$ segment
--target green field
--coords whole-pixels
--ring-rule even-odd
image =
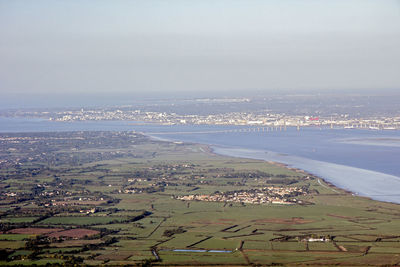
[[[108,217],[90,216],[85,217],[81,216],[77,217],[70,216],[72,217],[67,217],[63,216],[63,217],[54,216],[54,217],[49,218],[39,222],[39,224],[52,225],[92,225],[105,224],[113,222],[117,223],[123,221],[127,221],[129,217],[112,217],[106,216]]]
[[[150,140],[138,135],[139,141],[133,146],[123,143],[115,147],[83,148],[75,151],[85,163],[73,165],[64,163],[49,165],[32,162],[19,168],[11,167],[1,169],[3,177],[0,184],[8,192],[19,192],[17,196],[2,198],[0,208],[2,233],[0,237],[0,249],[4,255],[0,264],[5,265],[47,264],[134,265],[150,264],[155,265],[299,265],[303,266],[322,265],[364,266],[369,265],[395,265],[400,263],[400,205],[379,202],[353,195],[327,184],[321,185],[316,177],[303,172],[256,160],[223,157],[208,152],[207,147],[200,145],[184,145]],[[280,188],[294,187],[303,188],[305,193],[295,197],[302,202],[288,204],[192,201],[177,200],[176,196],[213,194],[217,192],[249,191],[269,186]],[[88,236],[51,238],[44,232],[59,230],[78,229],[101,233],[93,237]],[[98,156],[118,150],[123,157],[110,154],[106,159]],[[12,235],[10,231],[22,231],[29,228],[30,233]],[[66,147],[61,146],[52,153],[65,152]],[[34,234],[36,228],[46,228],[42,234]],[[128,142],[129,138],[124,135],[118,137]]]

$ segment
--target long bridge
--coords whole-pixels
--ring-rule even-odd
[[[159,135],[182,134],[203,134],[224,133],[242,133],[249,132],[247,133],[256,132],[278,132],[287,131],[287,127],[295,128],[300,132],[301,125],[295,126],[288,126],[282,125],[280,126],[273,126],[253,127],[239,128],[235,129],[217,130],[193,131],[157,132],[146,132],[146,134],[155,135]],[[339,128],[344,129],[354,129],[375,130],[398,130],[399,128],[395,126],[387,126],[368,124],[363,124],[350,124]],[[329,125],[315,125],[315,127],[329,127]],[[331,124],[329,129],[333,129],[338,127]],[[302,127],[312,127],[310,126],[303,126]]]
[[[220,130],[211,131],[213,130],[204,131],[186,131],[166,132],[146,132],[146,134],[153,135],[160,135],[181,134],[202,134],[223,133],[231,133],[252,132],[269,132],[286,131],[287,127],[283,126],[280,126],[276,127],[261,127],[241,128],[238,129]],[[297,129],[300,130],[299,126]]]

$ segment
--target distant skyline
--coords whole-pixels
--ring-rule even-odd
[[[329,90],[400,89],[400,0],[337,0],[333,1],[315,0],[278,0],[270,1],[252,0],[209,0],[195,1],[179,0],[114,1],[99,0],[95,1],[53,0],[41,1],[0,0],[0,92],[3,97],[43,94],[60,95],[76,95],[82,92],[88,95],[108,95],[112,93],[135,95],[203,94],[208,92],[218,95],[229,93],[240,94],[247,91],[264,92],[315,90],[325,91]]]

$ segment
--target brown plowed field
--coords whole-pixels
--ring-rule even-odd
[[[64,229],[58,228],[37,228],[30,227],[26,228],[18,228],[8,231],[8,233],[17,234],[21,234],[36,235],[47,234],[61,231]]]
[[[99,231],[87,229],[72,229],[68,230],[56,232],[55,232],[48,234],[49,237],[53,237],[57,238],[61,237],[78,238],[82,238],[86,236],[91,236],[99,233]]]

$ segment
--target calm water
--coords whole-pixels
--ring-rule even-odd
[[[43,120],[23,119],[8,119],[0,118],[0,132],[70,131],[79,130],[115,130],[119,131],[132,130],[143,132],[153,136],[166,139],[209,144],[213,146],[215,152],[226,155],[253,158],[281,162],[308,171],[325,179],[340,187],[364,196],[368,196],[378,200],[400,203],[400,131],[381,131],[338,129],[305,128],[298,131],[294,128],[290,128],[286,131],[262,132],[212,133],[215,131],[244,128],[248,127],[220,126],[174,126],[136,125],[132,122],[52,122]]]

